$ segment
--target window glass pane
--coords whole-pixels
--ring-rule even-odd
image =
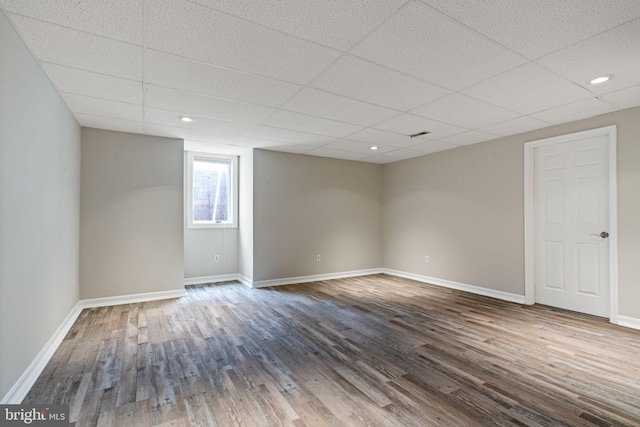
[[[202,222],[225,223],[230,222],[231,215],[230,196],[231,163],[226,161],[212,160],[194,159],[193,164],[193,222]]]

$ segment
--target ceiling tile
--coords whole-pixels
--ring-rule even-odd
[[[148,122],[144,124],[146,134],[160,136],[183,139],[185,140],[198,141],[224,146],[235,146],[247,148],[238,143],[241,139],[241,136],[223,135],[214,133],[206,128],[206,126],[202,128],[189,128],[168,126],[159,124],[149,123]]]
[[[479,130],[500,136],[505,136],[517,134],[541,128],[548,127],[549,123],[526,116],[523,116],[504,122],[496,124],[479,129]]]
[[[640,85],[605,94],[601,97],[617,106],[621,108],[631,108],[640,105]]]
[[[125,79],[67,67],[48,63],[42,63],[43,69],[56,88],[61,92],[83,95],[96,98],[100,98],[128,103],[142,104],[142,83],[138,81]]]
[[[49,0],[0,0],[0,6],[8,11],[42,20],[138,45],[142,45],[143,19],[143,0],[86,0],[82,1],[74,0],[59,0],[55,1]]]
[[[346,123],[326,119],[318,117],[281,110],[277,110],[267,119],[262,124],[264,125],[303,132],[307,133],[320,134],[337,138],[341,138],[352,133],[359,131],[362,127]]]
[[[496,139],[497,136],[483,132],[477,131],[470,131],[441,139],[441,142],[457,145],[469,145],[490,140]]]
[[[524,58],[456,23],[425,5],[416,2],[410,4],[383,24],[365,39],[351,50],[353,54],[447,88],[457,90],[500,73],[524,63]]]
[[[234,69],[297,83],[305,84],[340,56],[340,52],[245,21],[184,0],[149,0],[146,31],[147,47]]]
[[[368,128],[348,136],[350,140],[365,142],[371,144],[378,144],[401,148],[416,144],[416,139],[405,135],[380,130],[372,128]]]
[[[184,142],[184,151],[191,151],[217,154],[236,155],[240,155],[251,149],[249,147],[226,144],[213,142],[209,142],[185,139]]]
[[[540,0],[530,1],[492,0],[459,2],[448,0],[421,0],[460,22],[532,59],[555,51],[614,27],[640,16],[640,3],[636,0]]]
[[[367,143],[356,141],[349,140],[345,139],[341,139],[326,145],[321,148],[332,149],[355,152],[369,155],[382,154],[391,151],[395,149],[395,147],[390,147],[382,145],[378,145],[378,150],[370,150],[372,145]]]
[[[331,0],[313,0],[302,2],[298,0],[271,1],[239,0],[195,0],[196,2],[239,17],[309,40],[342,50],[346,50],[367,34],[404,4],[408,0],[379,0],[357,1]]]
[[[368,157],[362,160],[368,163],[384,164],[396,162],[402,159],[400,159],[383,155],[376,155],[374,156]]]
[[[400,160],[417,157],[423,156],[426,154],[423,152],[406,149],[398,149],[384,154],[385,156],[396,159],[396,160]]]
[[[326,118],[364,126],[369,126],[397,115],[398,111],[393,110],[356,100],[310,88],[304,88],[282,106],[282,109]]]
[[[157,125],[164,125],[168,123],[175,123],[171,126],[203,131],[207,131],[218,135],[233,136],[241,137],[248,133],[253,127],[253,125],[236,121],[224,120],[219,119],[193,115],[194,121],[190,123],[185,123],[180,121],[178,113],[171,111],[155,108],[145,107],[145,121]]]
[[[151,85],[146,85],[145,105],[149,107],[154,107],[183,113],[186,115],[192,115],[244,122],[257,124],[269,116],[275,109],[271,108],[217,98],[179,90]]]
[[[144,132],[144,127],[143,122],[137,121],[125,120],[107,117],[103,117],[78,113],[73,113],[80,126],[101,129],[141,134]]]
[[[362,59],[351,56],[344,56],[334,63],[320,76],[311,82],[310,86],[379,105],[404,111],[420,106],[450,93],[450,91],[415,78],[389,69]]]
[[[62,97],[66,104],[73,113],[80,113],[89,115],[142,122],[142,105],[132,104],[73,94],[61,93]]]
[[[124,78],[141,81],[142,77],[142,47],[102,37],[17,15],[10,15],[16,28],[38,60]]]
[[[411,146],[410,149],[412,151],[417,151],[423,154],[428,154],[447,150],[457,148],[457,145],[450,144],[439,141],[427,141]]]
[[[173,55],[147,49],[146,56],[145,78],[147,83],[184,90],[227,99],[273,107],[277,107],[299,90],[300,86],[268,78],[231,70]]]
[[[526,115],[593,96],[592,93],[558,76],[544,68],[534,63],[529,63],[515,69],[472,86],[462,91],[466,94]]]
[[[424,131],[431,132],[424,137],[428,139],[438,139],[466,131],[466,129],[452,125],[432,120],[426,118],[405,113],[390,119],[377,125],[376,128],[405,135],[409,135]]]
[[[336,140],[336,138],[334,137],[318,135],[307,133],[272,127],[260,125],[253,129],[248,136],[261,139],[296,144],[301,144],[305,145],[318,146],[327,144]]]
[[[336,150],[323,148],[319,148],[314,150],[307,153],[308,154],[316,156],[327,157],[348,160],[352,160],[356,161],[361,160],[367,157],[367,155],[359,153],[346,151]]]
[[[242,144],[252,148],[256,148],[267,149],[276,151],[280,151],[292,153],[298,153],[303,154],[308,152],[318,147],[313,146],[298,144],[293,144],[267,140],[249,137],[246,137],[239,141]]]
[[[550,123],[556,124],[565,123],[615,111],[618,109],[614,106],[595,97],[588,99],[539,112],[531,116]]]
[[[448,123],[467,128],[477,128],[504,121],[517,117],[516,113],[458,93],[455,93],[418,108],[411,111],[413,114]]]
[[[587,87],[591,91],[597,93],[605,93],[640,84],[640,48],[638,40],[640,40],[640,18],[628,23],[562,50],[541,58],[537,62],[580,85]],[[616,77],[605,83],[596,85],[588,84],[587,81],[606,74],[614,74]],[[636,2],[640,7],[640,1]]]

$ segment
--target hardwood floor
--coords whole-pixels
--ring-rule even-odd
[[[29,403],[69,403],[71,419],[74,426],[355,426],[640,426],[640,332],[608,324],[606,320],[542,306],[527,307],[384,275],[370,276],[265,289],[249,289],[237,282],[190,287],[186,298],[84,310],[25,400]]]

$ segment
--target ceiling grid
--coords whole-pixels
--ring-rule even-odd
[[[100,1],[0,0],[0,5],[81,126],[180,138],[198,142],[215,151],[237,155],[251,147],[385,164],[640,105],[640,3],[636,0],[564,0],[456,2],[445,0],[284,0],[273,3],[250,0],[126,0]],[[611,80],[595,86],[588,81],[602,75],[613,75]],[[192,123],[181,122],[181,115],[194,118]],[[408,136],[423,131],[430,133],[414,138]]]

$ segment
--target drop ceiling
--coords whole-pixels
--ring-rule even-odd
[[[369,0],[137,0],[0,0],[0,5],[81,126],[181,138],[207,150],[238,154],[250,147],[378,163],[393,162],[640,105],[640,0],[539,0],[533,1]],[[616,77],[600,85],[589,85],[588,80],[609,73]],[[179,120],[180,115],[195,118],[190,124]],[[408,135],[423,131],[430,133],[412,139]]]

